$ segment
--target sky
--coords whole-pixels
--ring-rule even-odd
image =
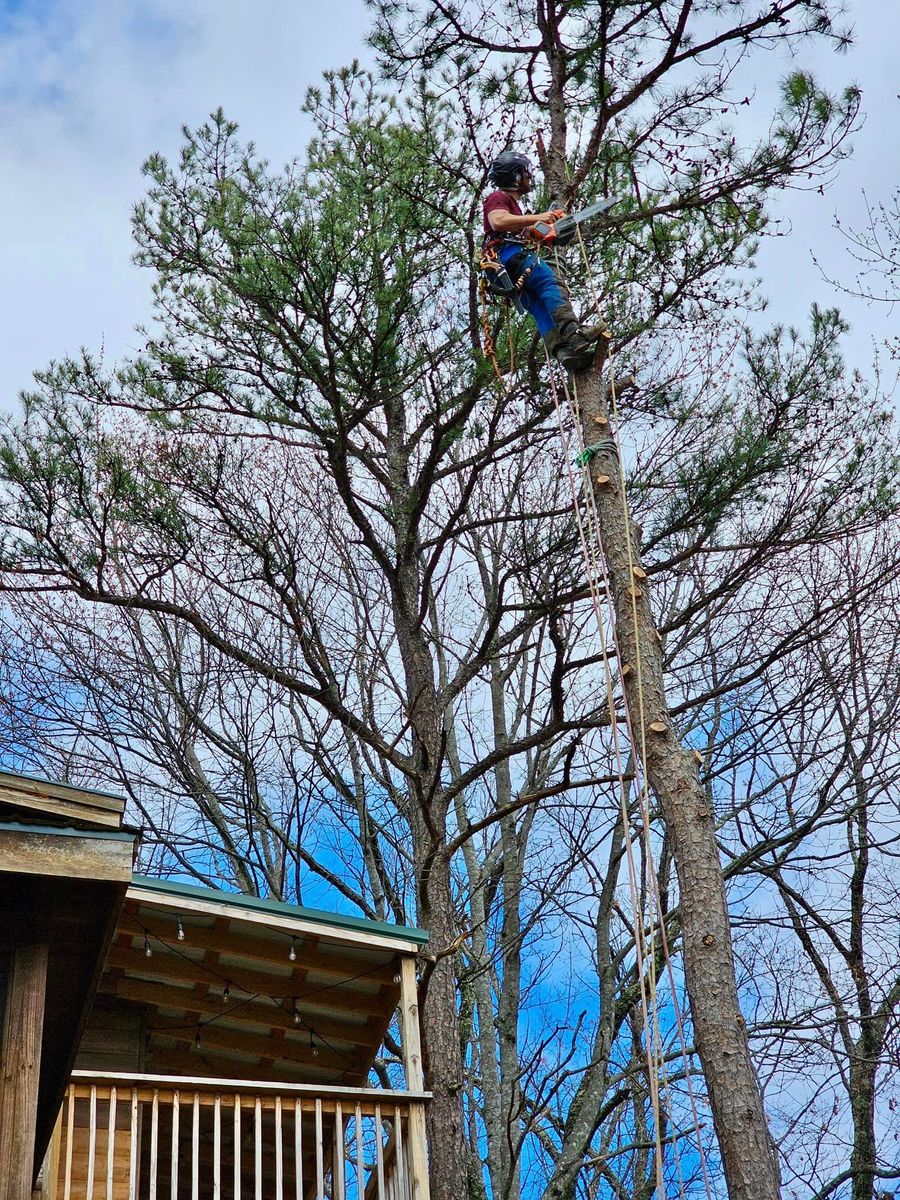
[[[0,249],[0,409],[11,411],[35,369],[86,346],[111,363],[139,345],[133,328],[150,314],[150,276],[131,264],[130,209],[145,190],[139,167],[150,151],[177,154],[182,124],[197,125],[220,104],[274,164],[300,153],[310,130],[300,110],[304,92],[325,70],[368,55],[364,42],[368,19],[362,0],[331,0],[320,6],[305,0],[103,0],[0,0],[0,218],[4,232]],[[832,224],[836,213],[847,226],[864,220],[863,187],[872,200],[887,199],[900,178],[900,101],[895,52],[900,39],[900,6],[893,0],[849,0],[857,43],[845,54],[802,52],[794,65],[810,68],[837,88],[853,81],[862,87],[865,124],[854,140],[855,154],[823,197],[815,191],[782,194],[777,210],[791,233],[764,247],[759,258],[772,320],[803,326],[811,302],[839,303],[853,326],[847,357],[866,369],[872,361],[872,339],[890,334],[893,318],[886,309],[839,297],[812,263],[812,248],[828,274],[851,282],[854,266]],[[773,53],[754,68],[761,103],[791,64]]]

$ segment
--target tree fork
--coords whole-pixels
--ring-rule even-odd
[[[665,690],[662,649],[649,604],[647,583],[622,496],[623,481],[614,449],[603,446],[592,461],[592,484],[608,571],[620,653],[624,662],[635,663],[640,648],[644,732],[642,738],[637,670],[623,674],[623,687],[640,753],[645,743],[645,775],[658,800],[671,837],[679,885],[686,982],[698,1053],[707,1084],[730,1200],[779,1200],[779,1172],[739,1005],[726,896],[710,804],[698,776],[699,766],[691,750],[682,746],[673,732]],[[598,367],[577,376],[582,442],[588,446],[609,422],[609,383],[598,356]],[[636,576],[641,582],[640,596],[634,597]]]

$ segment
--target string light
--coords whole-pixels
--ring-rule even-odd
[[[356,1060],[342,1050],[331,1046],[327,1039],[321,1038],[301,1015],[299,1003],[300,997],[293,998],[293,1015],[295,1024],[309,1029],[309,1052],[313,1059],[320,1057],[321,1052],[315,1038],[352,1066]],[[152,933],[165,949],[182,957],[224,985],[221,1000],[224,1005],[230,1001],[230,981],[205,963],[194,960],[158,934]],[[339,982],[313,988],[304,993],[304,998],[331,991],[343,985],[367,978],[380,967],[376,967],[347,977]],[[280,1006],[288,997],[273,996],[260,992],[249,995],[247,1000],[239,1001],[239,1008],[259,998],[266,998]],[[151,931],[139,922],[139,926],[143,932],[145,956],[150,957],[153,953],[150,941]],[[202,1044],[202,1028],[198,1025],[192,1045],[193,1051],[200,1051]],[[288,958],[293,962],[297,960],[296,937],[292,935]],[[168,1029],[184,1029],[186,1024],[180,1023],[172,1026],[163,1025],[150,1027],[150,1033],[155,1029],[162,1031]],[[178,931],[183,931],[183,922],[178,918]],[[219,1018],[211,1017],[206,1023],[214,1023]]]
[[[177,922],[177,938],[179,942],[183,942],[185,939],[185,933],[182,921],[179,915]]]

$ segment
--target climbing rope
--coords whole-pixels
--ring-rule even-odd
[[[579,486],[572,468],[573,459],[551,359],[545,354],[550,374],[551,392],[560,432],[579,540],[585,564],[592,604],[599,634],[612,746],[619,788],[620,806],[630,894],[634,916],[635,964],[639,987],[641,1014],[645,1032],[645,1054],[652,1110],[654,1115],[654,1147],[656,1187],[663,1200],[663,1162],[659,1112],[658,1080],[661,1064],[658,1059],[656,1041],[650,1034],[650,1012],[654,999],[648,986],[647,949],[644,937],[638,876],[634,853],[634,840],[631,829],[629,789],[619,731],[619,716],[615,704],[615,686],[610,660],[616,654],[620,675],[624,663],[614,647],[610,649],[599,582],[602,578],[605,598],[611,594],[596,515],[588,504],[586,522],[579,501]],[[578,456],[584,464],[589,463],[596,451],[583,446]],[[564,382],[564,389],[570,409],[573,403]],[[640,765],[634,760],[635,775]]]
[[[569,466],[573,456],[565,453],[576,521],[602,644],[614,752],[619,776],[624,835],[635,920],[636,965],[641,981],[641,1008],[645,1036],[651,1106],[654,1117],[654,1143],[657,1192],[663,1197],[660,1083],[661,1076],[667,1109],[671,1109],[668,1074],[663,1068],[662,1040],[659,1021],[656,932],[659,927],[661,955],[668,977],[698,1153],[702,1168],[706,1193],[711,1200],[712,1193],[687,1050],[653,852],[648,783],[643,765],[646,760],[646,732],[642,647],[637,631],[639,590],[635,582],[644,576],[634,558],[630,534],[631,524],[618,431],[619,419],[615,382],[614,356],[607,357],[613,426],[611,436],[591,445],[581,445],[582,422],[575,381],[571,396],[566,382],[563,386],[580,448],[575,461],[585,474],[583,494],[586,499],[587,523],[582,518],[579,492]],[[630,828],[628,789],[623,773],[607,648],[605,627],[597,591],[598,562],[608,600],[611,593],[594,491],[588,474],[591,461],[601,451],[613,451],[617,462],[625,528],[629,534],[626,541],[635,650],[635,685],[639,731],[636,739],[631,710],[625,697],[624,716],[629,743],[636,752],[633,777],[637,781],[645,880],[651,899],[649,949],[643,937],[640,901]],[[598,315],[602,310],[580,229],[577,238]],[[547,355],[553,397],[563,442],[568,443],[552,366]],[[615,622],[610,619],[612,642],[622,678],[625,668]],[[677,1135],[673,1143],[679,1190],[683,1195],[683,1178]],[[648,979],[644,980],[646,962]]]
[[[691,1113],[707,1198],[711,1200],[712,1192],[706,1156],[702,1142],[701,1125],[688,1057],[682,1010],[678,997],[665,921],[663,916],[657,876],[654,865],[650,835],[649,793],[642,769],[641,812],[652,890],[659,928],[663,959],[669,983]],[[620,478],[619,490],[627,535],[626,542],[630,579],[635,577],[632,543],[630,533],[632,526],[619,438],[620,421],[617,397],[614,354],[610,353],[607,358],[609,377],[610,411],[613,421],[612,436],[616,443]],[[641,763],[645,762],[646,738],[643,689],[642,650],[637,633],[637,596],[632,588],[630,593],[636,654],[636,688],[638,696],[641,742]],[[587,252],[581,228],[576,231],[579,251],[594,306],[599,316],[601,310],[601,299]],[[593,489],[588,479],[586,490],[595,513],[596,507]],[[573,379],[576,404],[575,414],[576,428],[580,432],[581,426],[577,411],[577,385]],[[626,715],[629,722],[629,736],[634,746],[633,734],[626,701]],[[664,1086],[668,1092],[667,1076],[663,1074]]]

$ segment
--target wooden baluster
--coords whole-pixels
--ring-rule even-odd
[[[92,1085],[90,1090],[89,1111],[89,1127],[87,1172],[85,1200],[92,1200],[94,1183],[94,1176],[96,1155],[97,1115],[97,1088]]]
[[[42,1195],[44,1200],[58,1200],[59,1192],[60,1163],[62,1148],[64,1112],[64,1105],[61,1105],[54,1127],[48,1152],[46,1167],[47,1174],[45,1187]]]
[[[107,1200],[113,1200],[115,1147],[117,1103],[117,1089],[114,1085],[110,1090],[107,1132],[107,1155],[106,1188],[105,1195]]]
[[[255,1099],[255,1200],[262,1200],[262,1115],[261,1100],[258,1095]]]
[[[214,1100],[213,1120],[214,1124],[213,1133],[214,1144],[213,1149],[213,1200],[221,1200],[221,1096],[217,1093]]]
[[[342,1108],[341,1104],[338,1100],[335,1107],[334,1140],[333,1175],[333,1190],[334,1200],[345,1200],[345,1174],[344,1151],[344,1130]]]
[[[276,1200],[282,1200],[283,1194],[283,1144],[282,1121],[282,1100],[279,1094],[275,1099],[275,1192]]]
[[[199,1200],[199,1145],[200,1123],[200,1094],[195,1091],[193,1101],[192,1148],[192,1200]]]
[[[170,1200],[177,1200],[178,1192],[179,1166],[180,1116],[180,1093],[177,1089],[173,1092],[172,1112],[171,1158],[170,1179]]]
[[[383,1129],[380,1105],[376,1103],[375,1110],[376,1161],[377,1177],[377,1200],[387,1200],[385,1184],[383,1141]]]
[[[395,1142],[397,1189],[399,1200],[409,1200],[406,1179],[405,1159],[402,1130],[402,1116],[400,1107],[395,1105]]]
[[[138,1124],[139,1106],[137,1089],[133,1087],[131,1098],[130,1144],[129,1151],[129,1200],[137,1200],[138,1143]]]
[[[235,1092],[234,1099],[234,1196],[233,1200],[240,1200],[241,1188],[241,1096]]]
[[[149,1200],[156,1200],[157,1190],[158,1158],[159,1116],[159,1091],[154,1088],[151,1109],[151,1132],[149,1174]]]
[[[357,1101],[355,1107],[355,1137],[357,1168],[356,1172],[357,1180],[357,1194],[358,1200],[364,1200],[365,1192],[364,1165],[363,1126],[360,1102]]]
[[[315,1104],[316,1161],[317,1177],[317,1200],[324,1200],[325,1195],[324,1186],[324,1153],[323,1138],[322,1105],[321,1099],[316,1099]]]
[[[71,1200],[72,1164],[74,1133],[75,1087],[70,1085],[68,1092],[68,1104],[66,1134],[66,1147],[64,1193],[64,1200]]]
[[[295,1200],[304,1200],[303,1187],[302,1148],[302,1106],[301,1101],[298,1097],[294,1103],[294,1148],[295,1170]]]

